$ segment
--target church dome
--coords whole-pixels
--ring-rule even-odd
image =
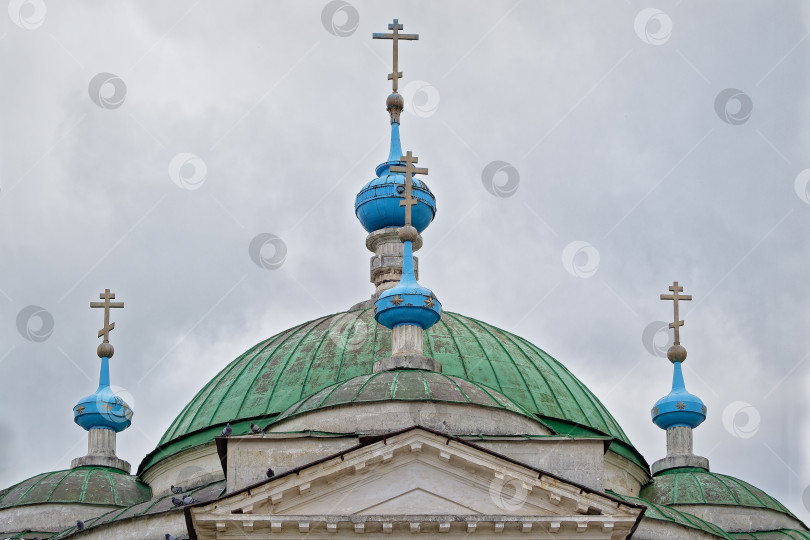
[[[229,421],[235,434],[247,433],[251,422],[271,422],[296,403],[328,387],[371,373],[375,362],[391,354],[391,331],[375,322],[373,308],[362,307],[316,319],[282,332],[254,346],[223,369],[186,406],[168,428],[155,450],[144,458],[138,472],[143,472],[161,460],[188,448],[211,442]],[[646,469],[647,465],[613,417],[592,393],[557,360],[524,339],[472,318],[443,311],[440,321],[424,332],[424,353],[440,362],[445,376],[463,379],[480,388],[484,387],[504,396],[533,415],[555,432],[582,437],[613,437],[611,449]]]
[[[424,401],[469,404],[504,410],[538,420],[533,415],[499,393],[483,386],[460,378],[439,373],[421,370],[382,371],[382,372],[357,377],[326,388],[315,394],[296,403],[278,417],[279,421],[312,411],[343,405],[387,401]]]
[[[651,502],[664,505],[706,505],[746,507],[768,509],[784,514],[793,519],[798,520],[784,505],[761,490],[739,479],[729,476],[710,472],[701,468],[678,468],[665,471],[655,476],[653,480],[642,488],[639,497]]]
[[[383,163],[378,169],[380,176],[372,180],[362,188],[356,197],[355,207],[356,215],[367,232],[390,227],[399,227],[405,224],[405,209],[399,203],[404,200],[405,186],[405,175],[392,173],[388,169],[389,163]],[[425,183],[413,177],[413,197],[417,200],[417,204],[413,207],[412,224],[421,233],[432,221],[436,212],[436,199]]]
[[[108,386],[100,386],[96,392],[79,400],[74,409],[74,422],[86,430],[98,428],[112,430],[117,433],[126,429],[131,425],[133,413],[129,405]]]
[[[388,160],[377,166],[375,172],[377,176],[365,185],[358,194],[355,201],[355,214],[368,233],[390,227],[402,227],[405,223],[406,208],[400,204],[406,197],[405,174],[391,171],[391,167],[404,165],[399,132],[399,123],[393,122],[391,126],[391,142]],[[437,207],[434,195],[423,181],[412,176],[412,197],[416,199],[416,203],[412,208],[412,225],[421,233],[432,221],[435,216]],[[390,111],[392,94],[386,103]]]
[[[26,505],[47,504],[68,504],[72,503],[108,506],[129,506],[149,500],[151,496],[151,489],[135,477],[113,468],[89,466],[41,474],[23,481],[0,492],[0,510]]]
[[[647,508],[644,515],[645,520],[651,520],[660,522],[671,523],[689,529],[695,530],[708,535],[729,540],[734,540],[736,539],[718,526],[693,515],[659,504],[654,503],[647,500],[618,493],[608,489],[609,494],[630,503],[642,505]]]

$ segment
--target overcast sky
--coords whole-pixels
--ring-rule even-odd
[[[187,402],[215,374],[254,343],[304,321],[343,310],[371,295],[364,231],[353,215],[353,198],[387,156],[390,43],[370,39],[396,17],[421,39],[401,45],[403,145],[419,156],[438,201],[438,217],[423,235],[419,280],[438,294],[445,309],[478,318],[529,339],[562,362],[603,401],[650,463],[665,455],[665,435],[649,421],[652,404],[670,390],[672,366],[655,351],[666,347],[666,332],[654,335],[656,321],[670,321],[673,307],[658,297],[676,279],[695,300],[683,304],[686,384],[707,403],[709,418],[695,433],[695,452],[709,458],[713,471],[739,477],[775,496],[806,522],[810,513],[801,499],[810,481],[808,393],[810,386],[810,268],[809,39],[807,2],[747,2],[393,2],[70,2],[12,0],[0,23],[0,318],[1,431],[0,484],[4,487],[41,472],[63,469],[86,452],[86,433],[72,422],[72,405],[96,388],[99,362],[95,354],[102,314],[87,305],[108,287],[127,305],[114,313],[112,380],[135,411],[133,427],[118,436],[118,455],[136,466]],[[268,246],[262,254],[276,268],[264,269],[249,257],[250,242],[260,234],[278,236],[287,250],[283,264]]]

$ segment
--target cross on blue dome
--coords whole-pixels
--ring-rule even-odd
[[[388,160],[376,167],[377,177],[366,184],[356,196],[355,211],[357,217],[367,232],[393,227],[401,227],[405,225],[405,210],[399,203],[404,199],[405,183],[405,176],[390,169],[405,164],[401,159],[403,155],[400,139],[399,124],[398,120],[391,123],[391,140]],[[420,233],[425,230],[434,218],[437,210],[435,197],[422,179],[412,178],[413,196],[417,201],[412,210],[412,225]],[[402,111],[401,98],[398,94],[392,94],[387,101],[395,101],[394,106],[389,106],[389,113],[393,110]],[[394,96],[401,101],[390,99]]]
[[[400,134],[400,119],[404,104],[404,99],[397,91],[397,82],[403,75],[398,70],[398,41],[402,39],[409,40],[418,40],[418,34],[399,34],[403,26],[396,18],[393,23],[388,28],[394,32],[387,34],[373,34],[374,39],[390,39],[393,43],[393,72],[388,76],[392,83],[393,92],[386,100],[386,108],[390,115],[391,129],[391,139],[388,159],[376,167],[375,173],[377,177],[366,184],[356,197],[355,206],[356,215],[367,232],[394,227],[401,227],[405,225],[405,212],[399,202],[404,198],[405,176],[396,172],[392,167],[404,166]],[[425,183],[420,179],[412,178],[413,197],[418,201],[414,204],[411,224],[420,233],[432,222],[436,213],[436,199]]]
[[[706,407],[700,398],[688,392],[685,386],[682,370],[682,364],[687,355],[686,349],[680,344],[680,335],[679,328],[684,325],[684,321],[679,319],[679,301],[692,299],[691,295],[680,295],[684,288],[676,281],[668,288],[673,294],[661,295],[661,300],[674,300],[674,322],[668,325],[673,329],[675,338],[673,346],[669,349],[667,356],[674,366],[672,388],[669,394],[658,400],[651,411],[652,420],[660,428],[666,430],[673,427],[681,426],[696,428],[706,419]]]
[[[73,409],[74,413],[74,422],[87,431],[100,428],[120,432],[128,428],[131,424],[133,412],[127,403],[110,388],[109,361],[114,353],[114,348],[109,342],[109,332],[115,328],[115,323],[109,323],[109,309],[114,308],[124,308],[124,302],[110,302],[116,296],[107,289],[99,297],[105,302],[91,302],[91,308],[104,308],[104,326],[97,335],[104,338],[96,351],[101,360],[99,383],[98,389],[94,393],[80,399]]]
[[[355,212],[362,225],[369,233],[389,228],[398,228],[398,236],[403,245],[402,275],[396,286],[382,292],[376,302],[375,318],[379,324],[391,329],[405,325],[419,326],[423,331],[434,325],[441,317],[441,304],[431,290],[422,286],[417,282],[414,268],[413,243],[432,221],[436,212],[436,201],[426,184],[414,175],[428,175],[428,169],[415,167],[419,159],[409,151],[403,155],[399,129],[400,118],[404,105],[404,100],[397,92],[398,81],[403,75],[398,70],[398,43],[399,39],[418,40],[418,34],[399,34],[404,26],[396,18],[388,28],[394,32],[387,34],[373,34],[373,39],[391,39],[393,43],[393,71],[388,77],[392,82],[392,92],[385,101],[391,122],[391,141],[388,160],[376,167],[377,178],[368,183],[356,197]]]
[[[420,286],[416,279],[414,269],[412,244],[418,237],[418,231],[411,224],[413,210],[418,204],[413,195],[412,175],[416,173],[427,175],[427,169],[414,167],[418,160],[409,150],[406,156],[400,156],[405,165],[393,167],[394,172],[405,172],[405,199],[399,203],[404,207],[405,223],[399,230],[398,235],[403,244],[403,260],[402,277],[396,286],[383,292],[375,303],[376,308],[375,319],[384,326],[391,328],[402,325],[415,325],[425,330],[434,325],[441,317],[441,304],[430,289]]]

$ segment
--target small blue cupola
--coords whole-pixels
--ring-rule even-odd
[[[387,97],[387,108],[391,116],[391,141],[388,159],[376,167],[376,178],[367,183],[356,196],[355,207],[356,216],[367,232],[393,227],[401,227],[405,225],[405,209],[401,204],[405,197],[405,174],[392,172],[391,168],[404,165],[400,158],[403,154],[400,139],[399,120],[403,105],[403,99],[401,95],[394,93]],[[423,180],[412,177],[412,195],[417,201],[412,210],[412,225],[420,234],[432,222],[436,213],[436,199]]]
[[[661,295],[661,300],[673,300],[675,319],[669,326],[674,329],[674,345],[667,351],[667,356],[674,366],[672,386],[670,393],[657,401],[651,411],[652,420],[660,428],[666,430],[679,426],[695,428],[701,424],[706,418],[706,407],[700,398],[690,393],[686,389],[683,377],[682,364],[687,356],[687,351],[680,343],[679,328],[684,325],[684,321],[679,320],[679,301],[692,299],[691,295],[684,295],[678,294],[684,290],[676,281],[669,289],[673,294]]]
[[[110,302],[116,296],[107,289],[99,295],[103,302],[91,302],[91,307],[104,308],[104,327],[97,335],[104,338],[102,343],[97,347],[97,354],[101,360],[99,383],[98,389],[94,393],[80,399],[73,409],[75,423],[88,431],[101,428],[111,430],[117,433],[127,429],[131,424],[133,411],[125,401],[114,393],[110,386],[109,363],[114,353],[114,348],[109,342],[109,332],[115,327],[115,323],[109,323],[109,308],[124,308],[123,302]]]

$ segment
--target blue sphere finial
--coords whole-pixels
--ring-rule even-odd
[[[133,411],[125,401],[114,393],[110,386],[109,379],[109,360],[108,356],[102,356],[99,383],[96,392],[80,399],[74,409],[74,422],[86,430],[101,428],[120,432],[128,428],[131,424]]]
[[[116,395],[110,387],[109,362],[114,353],[114,347],[109,341],[109,334],[115,327],[115,323],[110,321],[110,308],[124,308],[124,302],[112,302],[117,296],[108,289],[98,296],[104,302],[90,302],[90,308],[102,308],[104,312],[104,326],[98,333],[98,337],[103,337],[103,342],[97,347],[97,355],[101,360],[99,380],[99,385],[96,392],[79,400],[78,404],[73,408],[74,414],[74,422],[86,430],[101,428],[108,429],[118,432],[125,430],[130,426],[133,412],[123,399]]]
[[[672,388],[669,394],[656,402],[651,412],[653,422],[660,428],[665,430],[672,427],[681,426],[696,428],[706,419],[706,407],[700,398],[688,392],[685,387],[682,370],[682,363],[686,356],[686,350],[680,345],[674,345],[667,354],[674,363],[674,370]]]
[[[378,323],[390,329],[402,325],[414,325],[426,330],[438,322],[441,316],[441,304],[432,291],[420,285],[415,278],[412,248],[412,240],[416,238],[417,233],[414,227],[405,226],[401,229],[399,234],[404,248],[402,277],[397,285],[383,292],[375,303],[375,318]]]
[[[356,197],[355,206],[356,215],[367,232],[393,227],[401,227],[405,225],[405,209],[399,204],[405,198],[405,175],[390,171],[391,167],[404,165],[402,149],[400,139],[398,117],[396,122],[392,117],[391,129],[391,142],[388,160],[376,167],[377,178],[373,179],[363,187]],[[414,177],[412,181],[413,196],[418,202],[412,209],[412,225],[421,233],[434,219],[436,212],[436,199],[425,182]]]

